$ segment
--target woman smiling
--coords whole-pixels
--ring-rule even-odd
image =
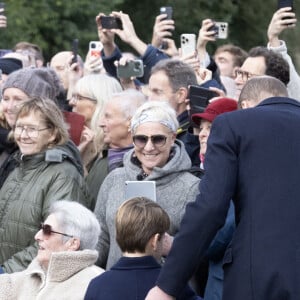
[[[139,107],[131,121],[131,132],[133,140],[134,149],[128,151],[124,157],[124,167],[116,169],[109,174],[104,181],[100,189],[95,209],[95,214],[99,219],[102,230],[100,235],[98,248],[99,252],[99,259],[98,264],[102,266],[111,267],[121,256],[121,252],[115,240],[115,227],[114,222],[115,214],[118,208],[125,200],[125,181],[147,180],[156,182],[156,189],[157,203],[163,207],[170,217],[171,224],[169,233],[173,235],[177,232],[187,202],[194,200],[198,190],[199,179],[189,173],[191,166],[191,162],[182,142],[175,139],[178,126],[175,110],[167,102],[160,102],[150,101]]]
[[[52,100],[32,99],[25,102],[20,106],[12,132],[13,137],[19,148],[12,158],[16,161],[16,166],[4,183],[0,191],[0,228],[1,232],[0,239],[0,264],[6,273],[15,272],[26,268],[36,254],[37,248],[34,242],[34,235],[42,221],[46,218],[50,205],[54,202],[64,198],[73,199],[89,206],[90,199],[85,186],[83,178],[80,173],[81,167],[69,147],[66,146],[69,139],[67,128],[60,110]]]

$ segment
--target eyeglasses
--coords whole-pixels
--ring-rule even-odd
[[[43,233],[45,236],[49,236],[53,233],[58,234],[69,237],[74,238],[72,237],[74,236],[63,233],[55,231],[53,231],[51,225],[46,224],[42,223],[41,224],[39,229],[43,231]]]
[[[77,94],[74,95],[73,94],[71,100],[75,102],[76,103],[77,101],[88,100],[94,102],[98,103],[97,102],[97,100],[93,98],[88,97]]]
[[[13,127],[13,130],[16,135],[21,135],[24,129],[28,137],[33,138],[37,138],[39,134],[40,131],[43,131],[49,129],[49,127],[42,128],[38,128],[33,126],[25,125],[17,125]]]
[[[256,74],[254,74],[246,71],[240,70],[242,69],[238,69],[235,71],[235,75],[236,77],[241,76],[242,80],[245,81],[246,81],[255,76],[261,76]]]
[[[143,135],[134,135],[133,137],[133,141],[134,145],[140,148],[141,148],[145,147],[148,142],[149,138],[150,138],[152,144],[156,147],[161,147],[165,145],[167,138],[167,136],[158,134],[156,135],[149,136]]]

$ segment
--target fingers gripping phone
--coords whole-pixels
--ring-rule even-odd
[[[182,54],[183,56],[187,56],[195,53],[196,49],[196,35],[194,34],[181,34],[180,38]]]
[[[135,60],[129,61],[124,66],[120,65],[118,65],[117,70],[117,74],[118,78],[123,78],[138,77],[142,77],[144,74],[144,70],[143,61],[139,59]]]
[[[286,7],[290,7],[292,8],[292,12],[294,12],[293,0],[278,0],[278,9]],[[282,18],[283,20],[292,18],[290,17],[286,17]],[[288,23],[287,25],[289,25]]]
[[[169,6],[165,6],[167,7],[160,7],[160,14],[165,14],[168,16],[162,20],[171,20],[173,16],[173,8]],[[168,48],[168,44],[165,42],[163,42],[161,46],[161,49],[166,49]]]
[[[103,29],[122,29],[122,23],[121,19],[113,16],[101,16],[100,19],[101,25]]]
[[[90,41],[89,44],[89,49],[90,55],[95,57],[99,57],[101,56],[101,52],[103,48],[103,44],[99,41]]]
[[[215,38],[220,39],[227,39],[228,35],[228,23],[226,22],[215,22],[213,26],[209,29],[215,31]]]

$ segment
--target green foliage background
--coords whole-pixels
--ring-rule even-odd
[[[230,34],[228,40],[208,44],[208,50],[213,51],[219,44],[230,42],[238,45],[247,50],[256,45],[265,45],[267,40],[266,33],[268,25],[277,6],[277,0],[250,0],[169,0],[164,1],[154,0],[96,0],[7,0],[6,5],[6,15],[8,19],[8,28],[0,30],[0,48],[8,49],[14,46],[18,41],[28,41],[40,45],[47,60],[58,51],[70,49],[72,40],[77,37],[80,41],[80,54],[84,56],[86,54],[89,41],[97,39],[97,34],[95,22],[95,17],[100,11],[108,14],[113,10],[122,11],[129,14],[134,24],[138,36],[146,42],[150,43],[155,16],[159,13],[159,6],[173,6],[173,16],[176,26],[174,38],[179,45],[179,34],[184,33],[198,33],[203,18],[211,18],[215,20],[229,22]],[[296,29],[287,30],[282,34],[282,38],[288,42],[289,52],[300,67],[300,28],[299,23]],[[300,12],[300,0],[294,0],[296,12]],[[125,45],[121,41],[117,41],[123,50],[131,50]]]

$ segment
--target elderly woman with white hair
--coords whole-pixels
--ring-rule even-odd
[[[97,259],[98,254],[95,249],[100,231],[99,223],[93,213],[78,202],[62,200],[56,202],[51,206],[49,215],[45,221],[41,224],[40,229],[35,235],[35,239],[38,245],[38,254],[25,271],[9,274],[4,274],[0,276],[0,299],[42,299],[44,300],[51,299],[70,300],[83,299],[89,283],[92,279],[105,271],[94,265]]]
[[[99,257],[98,264],[109,269],[121,256],[121,252],[116,242],[114,218],[118,207],[126,200],[125,195],[125,181],[147,180],[156,182],[156,188],[157,202],[170,216],[171,224],[169,233],[173,235],[177,232],[187,203],[194,200],[198,192],[198,187],[199,179],[190,173],[191,162],[182,142],[176,139],[176,132],[179,125],[176,116],[174,109],[166,102],[149,101],[139,107],[131,121],[131,131],[134,148],[126,153],[123,160],[124,167],[116,169],[108,174],[99,191],[98,197],[95,209],[95,213],[99,220],[102,230],[100,236],[98,245]]]

